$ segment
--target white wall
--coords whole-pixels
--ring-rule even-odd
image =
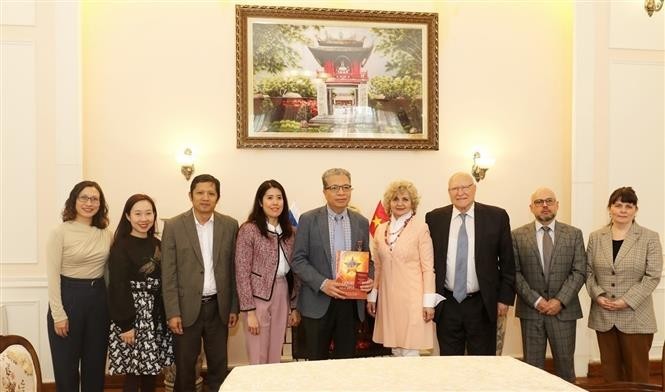
[[[639,200],[638,223],[660,233],[662,242],[665,231],[665,119],[662,111],[665,106],[665,54],[664,50],[665,22],[662,12],[649,18],[639,5],[633,2],[577,3],[575,9],[572,167],[572,222],[583,230],[587,239],[590,232],[608,223],[607,201],[611,192],[621,186],[631,186],[636,190]],[[585,316],[577,335],[576,365],[579,375],[580,363],[600,360],[595,332],[585,327],[587,320]],[[665,278],[653,294],[659,332],[655,334],[650,356],[659,359],[665,335],[662,331],[665,324]],[[584,289],[580,295],[587,310],[590,300]]]

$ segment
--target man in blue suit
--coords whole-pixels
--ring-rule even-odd
[[[308,352],[308,359],[313,360],[328,359],[331,339],[334,343],[333,358],[350,358],[354,356],[356,341],[355,326],[357,321],[364,319],[365,301],[346,299],[340,285],[336,280],[336,252],[340,250],[356,250],[369,251],[369,224],[367,219],[361,215],[348,209],[352,191],[351,176],[347,170],[333,167],[322,174],[323,192],[326,201],[326,205],[301,214],[295,240],[292,268],[303,282],[298,302],[298,307],[302,315],[302,320]],[[373,285],[373,280],[369,279],[360,287],[365,291],[370,291]],[[370,263],[370,276],[373,276],[373,265]]]

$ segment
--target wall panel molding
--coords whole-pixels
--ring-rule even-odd
[[[35,0],[22,0],[20,1],[4,1],[0,2],[0,25],[7,26],[35,26]]]
[[[4,184],[15,184],[19,186],[3,186],[1,190],[0,214],[3,218],[0,227],[0,264],[36,264],[38,255],[37,220],[37,172],[36,81],[35,44],[30,41],[5,41],[0,43],[1,81],[2,85],[0,103],[0,130],[2,161],[2,180]]]

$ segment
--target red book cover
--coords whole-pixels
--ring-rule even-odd
[[[344,284],[343,289],[346,293],[348,299],[366,299],[368,294],[360,289],[361,284],[369,278],[369,252],[357,251],[341,251],[337,253],[337,281]]]

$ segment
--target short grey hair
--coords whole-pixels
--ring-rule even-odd
[[[341,168],[333,168],[326,170],[322,175],[322,182],[324,190],[327,185],[327,179],[332,176],[339,175],[341,175],[346,176],[351,182],[351,176],[350,172],[345,169]]]

